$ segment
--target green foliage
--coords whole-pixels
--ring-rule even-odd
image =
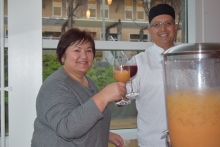
[[[112,66],[111,66],[107,68],[101,67],[95,67],[97,68],[92,67],[87,73],[86,75],[90,77],[95,83],[99,90],[103,89],[105,86],[115,81],[113,77],[113,70]],[[55,71],[61,66],[59,62],[57,60],[57,56],[54,54],[44,54],[43,57],[43,81],[51,74]],[[95,58],[95,60],[96,61],[102,60],[100,59],[102,58],[99,57]]]
[[[110,66],[106,68],[104,67],[93,67],[88,71],[86,75],[90,77],[95,83],[99,90],[103,89],[105,86],[113,82],[115,82],[115,80],[113,77],[113,68],[110,64]],[[43,81],[51,74],[54,72],[61,66],[57,59],[57,58],[56,54],[44,54],[43,57]],[[5,87],[7,87],[8,83],[8,71],[7,50],[5,50]],[[5,102],[7,105],[8,101],[8,92],[5,92]],[[97,57],[96,56],[95,61],[99,61],[103,58],[99,57]]]
[[[94,67],[89,70],[86,75],[90,77],[95,83],[99,90],[103,89],[105,86],[113,82],[115,82],[115,79],[113,77],[113,69],[111,65],[109,68],[99,67],[94,68]]]
[[[44,54],[43,57],[43,81],[51,74],[55,71],[61,66],[57,59],[57,58],[56,54]]]
[[[4,78],[5,82],[4,80],[5,84],[4,82],[6,88],[7,86],[8,88],[8,51],[6,48],[4,51]],[[8,104],[8,93],[9,92],[5,91],[5,104]]]

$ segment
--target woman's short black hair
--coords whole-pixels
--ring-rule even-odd
[[[95,45],[94,40],[89,31],[81,30],[78,28],[73,28],[69,30],[62,35],[59,41],[56,52],[57,53],[57,57],[58,61],[62,64],[60,65],[64,64],[62,62],[62,58],[67,48],[72,45],[76,43],[76,42],[84,44],[85,43],[89,43],[87,42],[91,43],[93,54],[95,58]]]

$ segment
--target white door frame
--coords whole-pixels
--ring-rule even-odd
[[[35,106],[37,94],[42,83],[42,1],[36,0],[8,0],[8,78],[8,84],[11,89],[9,93],[9,147],[27,147],[31,145],[31,140],[33,132],[33,123],[36,116],[36,110]]]

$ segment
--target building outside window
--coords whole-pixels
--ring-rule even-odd
[[[131,0],[125,0],[125,19],[133,19],[133,1]]]
[[[143,35],[143,38],[141,38],[140,34],[130,34],[130,42],[148,42],[148,35]]]
[[[90,11],[90,18],[96,18],[97,16],[97,7],[96,0],[89,0],[88,4],[88,8]]]
[[[53,0],[53,4],[52,2],[53,6],[53,10],[52,8],[53,11],[52,12],[53,16],[60,16],[61,18],[62,14],[62,1],[60,0]]]
[[[110,14],[109,13],[109,6],[107,2],[107,0],[105,0],[105,18],[108,19],[109,19],[110,15],[109,17]],[[102,2],[101,1],[100,7],[100,16],[102,19],[102,14],[103,8],[101,6],[102,6]]]
[[[145,14],[144,9],[142,5],[142,1],[137,1],[136,4],[136,19],[139,20],[144,20],[145,18]]]

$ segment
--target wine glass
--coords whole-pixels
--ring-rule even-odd
[[[133,78],[136,74],[138,70],[137,63],[134,55],[131,60],[130,60],[126,66],[129,66],[130,70],[130,78]],[[130,99],[135,99],[139,94],[140,93],[134,92],[132,84],[132,80],[130,80],[131,88],[131,92],[126,94],[126,97]]]
[[[127,64],[128,60],[128,58],[124,56],[119,56],[118,58],[114,59],[113,74],[116,81],[121,82],[127,82],[129,80],[130,76],[130,68],[131,67],[124,65]],[[131,101],[127,101],[123,99],[123,96],[122,99],[119,101],[115,102],[116,105],[120,107],[121,106],[126,105],[131,103]]]

